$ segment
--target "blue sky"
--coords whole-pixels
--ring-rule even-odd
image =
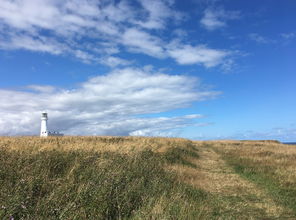
[[[45,110],[49,115],[49,126],[51,130],[58,130],[70,135],[132,135],[155,136],[175,136],[196,139],[276,139],[283,141],[296,141],[295,101],[296,89],[295,85],[296,53],[296,2],[292,0],[279,1],[275,0],[250,1],[218,0],[115,0],[0,0],[0,135],[31,135],[38,134],[40,127],[40,113]]]

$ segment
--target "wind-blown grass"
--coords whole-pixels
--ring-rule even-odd
[[[246,179],[255,183],[260,187],[265,189],[277,204],[286,208],[287,212],[287,216],[281,216],[291,218],[292,216],[296,218],[296,146],[279,144],[281,143],[274,141],[263,141],[259,142],[249,141],[243,142],[216,142],[214,146],[216,150],[222,154],[224,159],[234,168],[236,172]]]
[[[201,215],[200,202],[207,197],[201,190],[195,189],[179,182],[175,176],[164,169],[166,163],[180,162],[167,155],[177,147],[182,150],[178,154],[184,161],[187,154],[196,155],[192,148],[188,148],[191,142],[186,140],[178,139],[150,138],[120,138],[104,137],[100,138],[78,137],[66,137],[45,139],[33,138],[2,138],[0,150],[0,219],[6,219],[11,216],[18,219],[113,219],[136,218],[140,219],[163,218],[175,218],[182,219],[195,218]]]
[[[47,138],[31,137],[0,137],[0,219],[57,219],[193,219],[259,219],[292,218],[296,217],[295,208],[296,159],[296,148],[269,141],[261,142],[220,141],[216,142],[198,142],[177,138],[112,137],[51,137]]]

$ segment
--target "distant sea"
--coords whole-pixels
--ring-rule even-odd
[[[283,142],[283,144],[296,145],[296,142]]]

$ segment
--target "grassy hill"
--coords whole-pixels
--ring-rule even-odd
[[[171,138],[117,137],[53,137],[42,139],[35,137],[1,137],[0,142],[0,219],[8,219],[12,217],[16,219],[271,219],[280,218],[296,219],[296,146],[282,144],[270,141],[261,142],[251,141],[225,141],[195,142],[183,139]]]

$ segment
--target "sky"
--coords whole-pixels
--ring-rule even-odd
[[[222,139],[275,139],[288,142],[296,140],[296,46],[296,2],[292,0],[266,0],[256,1],[234,0],[38,0],[0,0],[0,135],[38,135],[40,131],[40,122],[41,112],[46,111],[49,116],[48,124],[49,130],[62,132],[66,135],[125,135],[182,137],[197,140]]]

